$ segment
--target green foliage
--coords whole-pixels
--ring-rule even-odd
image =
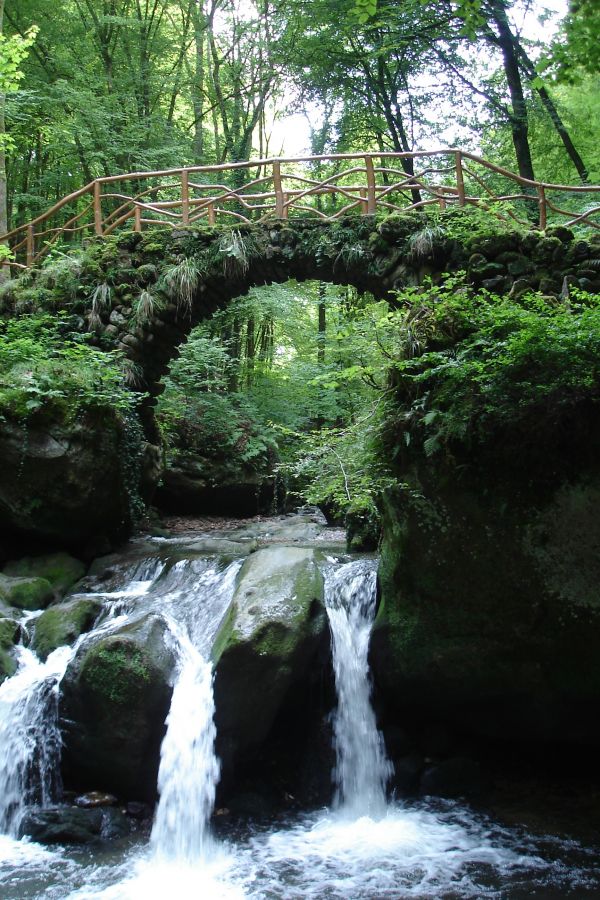
[[[165,303],[163,298],[149,290],[144,288],[133,305],[132,312],[134,322],[140,325],[145,325],[151,322],[158,312],[164,309]]]
[[[102,352],[88,345],[74,331],[69,318],[41,314],[0,322],[0,415],[25,420],[33,416],[69,421],[84,413],[112,416],[134,408],[137,399],[125,388],[119,357],[116,353]]]
[[[403,352],[395,362],[395,377],[398,387],[399,410],[391,414],[394,422],[390,429],[396,454],[407,448],[428,456],[454,446],[493,442],[501,432],[503,441],[517,447],[534,439],[539,442],[543,434],[568,421],[580,404],[600,402],[600,298],[579,293],[573,303],[564,304],[531,294],[518,302],[484,293],[473,295],[454,280],[441,287],[398,295],[404,306],[398,325],[406,335],[411,328],[417,335],[415,353]]]
[[[167,294],[176,302],[178,311],[189,316],[192,308],[195,293],[200,277],[207,271],[205,262],[194,256],[181,256],[177,262],[163,271],[162,284]]]

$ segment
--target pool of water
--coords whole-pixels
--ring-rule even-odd
[[[6,900],[90,900],[97,897],[106,900],[212,900],[216,898],[257,898],[373,900],[377,898],[516,898],[600,898],[600,873],[597,866],[597,847],[585,846],[573,839],[529,834],[523,829],[504,827],[459,803],[447,801],[424,802],[389,806],[385,815],[376,820],[367,817],[353,818],[326,810],[257,826],[220,827],[221,832],[194,862],[166,861],[156,856],[145,840],[129,841],[122,844],[83,850],[46,849],[35,844],[3,838],[0,842],[0,896]]]

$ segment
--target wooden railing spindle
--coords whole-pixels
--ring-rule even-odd
[[[539,227],[543,232],[547,226],[547,208],[545,190],[542,185],[538,185],[537,189],[539,208]]]
[[[360,199],[361,215],[367,215],[368,213],[367,192],[366,188],[360,188]]]
[[[364,159],[365,161],[367,180],[367,215],[374,215],[376,211],[376,185],[373,160],[371,156],[365,155]]]
[[[274,160],[272,166],[272,172],[275,195],[275,214],[277,218],[284,218],[284,195],[282,190],[281,169],[281,165],[279,160]]]
[[[96,235],[101,236],[103,235],[103,224],[101,204],[101,184],[98,180],[94,181],[93,194],[94,221],[95,231]]]
[[[33,225],[29,224],[27,227],[26,240],[26,261],[28,267],[33,265],[35,256],[35,230]]]
[[[189,171],[185,168],[181,173],[181,184],[182,206],[182,223],[184,226],[189,225]]]
[[[462,164],[462,155],[461,151],[456,151],[455,156],[455,162],[456,178],[458,193],[458,202],[461,207],[465,206],[466,200],[464,181],[464,174]]]

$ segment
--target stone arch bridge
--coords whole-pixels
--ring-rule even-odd
[[[161,389],[160,380],[193,327],[251,288],[289,280],[317,280],[347,285],[394,303],[397,292],[430,278],[436,283],[446,274],[464,270],[468,284],[496,293],[518,296],[531,289],[563,299],[575,288],[600,292],[600,240],[577,240],[569,229],[559,226],[544,233],[507,230],[468,236],[470,216],[451,213],[432,227],[421,214],[393,215],[379,222],[373,217],[349,217],[329,223],[312,220],[223,228],[203,228],[122,235],[111,240],[96,240],[89,246],[82,272],[84,300],[74,304],[101,341],[121,350],[132,363],[138,388],[150,393],[150,406]]]

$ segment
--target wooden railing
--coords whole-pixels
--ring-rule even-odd
[[[148,226],[184,227],[202,224],[264,222],[275,219],[284,220],[292,216],[310,216],[329,221],[353,213],[368,215],[416,210],[434,206],[443,210],[451,206],[479,205],[509,222],[544,230],[551,222],[600,229],[600,185],[559,185],[527,180],[472,153],[455,148],[411,153],[363,153],[262,160],[149,172],[139,172],[99,178],[68,196],[31,221],[1,236],[0,241],[9,245],[15,260],[9,264],[24,268],[37,264],[54,246],[70,245],[89,234],[104,236],[126,226],[138,232]]]

